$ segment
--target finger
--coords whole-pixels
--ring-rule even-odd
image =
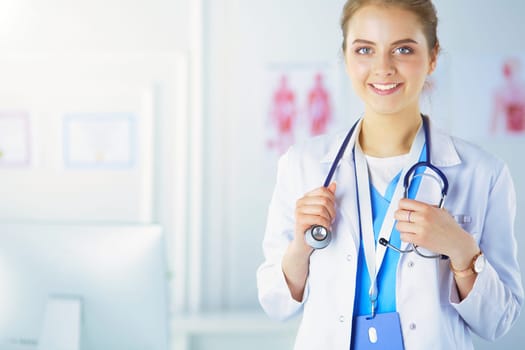
[[[418,244],[417,239],[417,235],[413,233],[407,232],[400,232],[400,237],[401,241],[408,243]]]
[[[335,195],[336,187],[336,182],[332,182],[327,188],[331,193]]]
[[[403,233],[418,234],[420,231],[420,227],[417,225],[413,223],[409,223],[405,221],[397,221],[396,225],[396,229],[401,233]]]
[[[423,202],[411,199],[405,198],[404,198],[400,200],[398,205],[400,210],[401,209],[409,211],[421,211],[426,210],[429,206],[429,205]]]
[[[335,220],[336,215],[335,202],[335,198],[319,197],[314,197],[316,198],[312,198],[312,202],[308,202],[307,205],[320,205],[324,207],[327,210],[330,217],[332,223],[334,218]]]
[[[327,207],[320,205],[313,205],[307,204],[309,205],[304,205],[297,208],[297,210],[298,214],[302,214],[319,216],[324,218],[330,222],[332,222],[334,215],[329,211]]]
[[[308,197],[304,197],[297,201],[296,207],[311,206],[317,206],[324,207],[328,211],[331,218],[335,218],[336,213],[335,208],[335,203],[333,198],[322,196],[310,196]]]
[[[317,194],[319,195],[311,195],[305,196],[301,198],[297,201],[297,205],[302,205],[315,204],[325,206],[335,206],[335,202],[333,197],[321,195]]]
[[[320,225],[325,227],[329,229],[331,226],[331,222],[325,217],[320,216],[316,215],[307,214],[303,213],[299,213],[296,217],[297,221],[297,225],[303,229],[300,231],[304,231],[308,228],[314,225]]]
[[[307,195],[297,201],[296,207],[300,207],[308,205],[316,205],[321,206],[326,208],[330,214],[330,217],[335,218],[335,199],[332,193],[330,196],[325,193],[321,192],[315,192],[316,194]],[[324,189],[329,193],[328,190]]]
[[[298,202],[307,203],[314,201],[318,204],[320,200],[324,205],[328,206],[332,206],[335,207],[335,197],[333,193],[331,192],[326,188],[321,188],[323,189],[318,189],[308,193],[298,200]]]
[[[296,205],[296,211],[303,212],[308,214],[321,215],[325,214],[330,220],[334,219],[336,214],[335,210],[335,206],[331,199],[325,197],[318,196],[314,197],[306,197],[298,201]]]
[[[321,187],[307,193],[302,197],[304,198],[317,197],[321,197],[329,199],[332,203],[335,203],[335,197],[334,193],[329,190],[329,188]]]
[[[416,214],[416,212],[407,210],[396,210],[394,213],[394,217],[397,221],[414,222],[414,217]]]

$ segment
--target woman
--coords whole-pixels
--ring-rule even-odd
[[[508,169],[503,162],[469,143],[447,135],[434,127],[420,113],[419,98],[427,77],[435,68],[440,45],[436,35],[437,19],[435,9],[430,0],[348,0],[344,7],[341,21],[346,69],[354,89],[365,104],[364,114],[349,137],[347,147],[341,147],[345,134],[334,137],[322,136],[294,146],[280,159],[275,191],[271,202],[263,247],[266,259],[257,272],[259,299],[265,311],[274,318],[285,319],[302,312],[303,317],[296,341],[295,349],[361,349],[387,343],[389,349],[472,349],[471,332],[491,341],[506,333],[518,317],[523,300],[523,294],[514,235],[515,193]],[[438,169],[413,181],[408,190],[408,198],[402,198],[404,179],[410,165],[419,161],[429,161]],[[324,226],[332,232],[330,245],[323,249],[315,249],[305,240],[314,224]],[[444,210],[438,204],[445,182],[441,177],[448,179],[449,187]],[[329,172],[339,150],[343,152],[325,186],[319,187]],[[406,252],[398,253],[396,247]]]

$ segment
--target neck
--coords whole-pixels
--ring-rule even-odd
[[[392,157],[409,153],[412,143],[422,122],[419,112],[408,115],[382,115],[366,114],[363,120],[359,137],[360,146],[365,154],[375,157]]]

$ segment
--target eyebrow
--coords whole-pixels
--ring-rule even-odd
[[[418,42],[412,39],[408,38],[404,39],[398,40],[392,43],[391,45],[396,45],[409,43],[418,44]],[[361,43],[362,44],[374,45],[376,44],[372,41],[367,40],[363,39],[356,39],[351,43],[353,44],[357,44]]]

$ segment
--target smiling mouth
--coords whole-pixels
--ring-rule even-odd
[[[387,95],[395,92],[396,91],[401,87],[402,83],[390,83],[382,84],[376,83],[373,83],[369,84],[376,93],[382,95]]]
[[[399,85],[401,84],[397,83],[391,83],[389,84],[371,84],[373,87],[382,91],[386,91],[394,89]]]

